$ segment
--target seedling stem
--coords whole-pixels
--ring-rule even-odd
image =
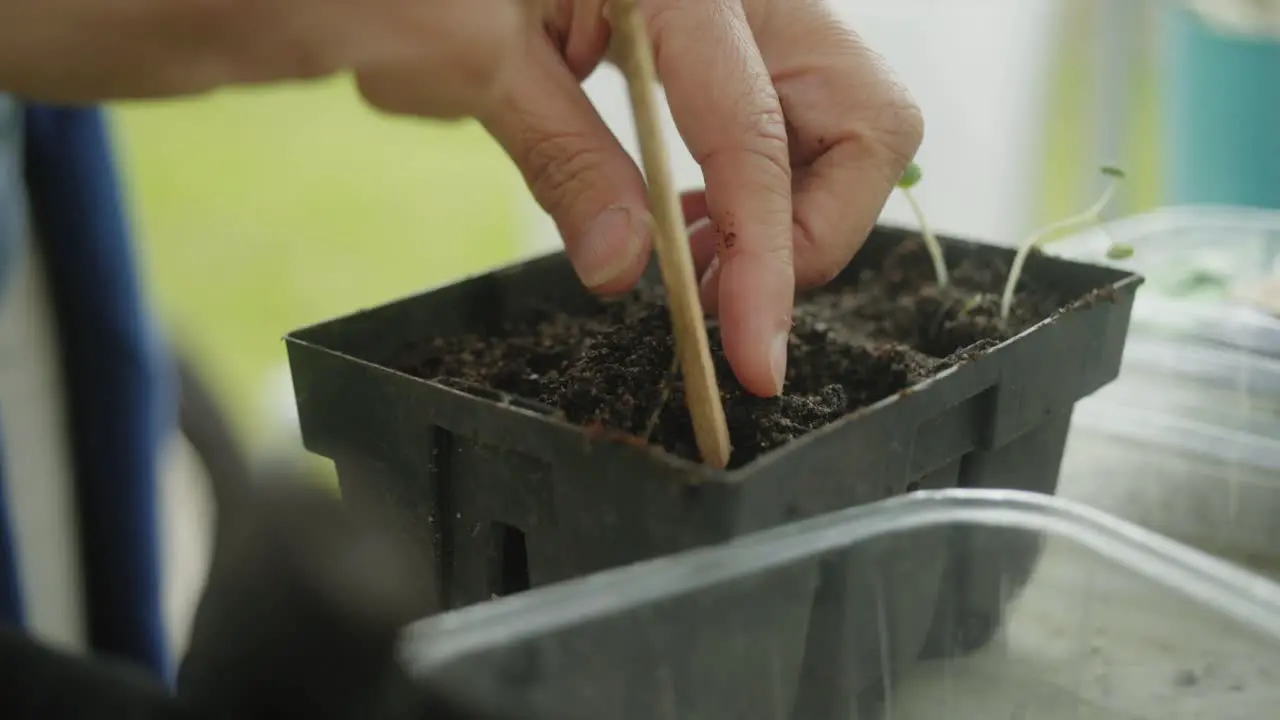
[[[650,442],[658,426],[663,411],[669,399],[672,388],[679,370],[679,356],[673,346],[673,356],[671,364],[661,384],[658,401],[647,423],[644,438],[646,443]]]
[[[944,254],[940,243],[927,222],[922,208],[914,194],[912,189],[922,178],[922,171],[917,163],[913,162],[908,165],[899,181],[897,186],[907,201],[917,219],[920,230],[933,264],[937,283],[940,288],[945,288],[949,282],[948,274]]]
[[[1113,167],[1104,167],[1102,171],[1110,180],[1100,198],[1085,210],[1075,215],[1055,222],[1036,231],[1020,246],[1011,267],[1001,300],[1001,319],[1007,320],[1011,310],[1015,292],[1028,256],[1032,251],[1068,236],[1065,231],[1099,222],[1101,213],[1114,197],[1124,176],[1123,171]]]

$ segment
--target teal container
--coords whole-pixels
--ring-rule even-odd
[[[1165,27],[1165,123],[1166,201],[1176,204],[1228,204],[1280,209],[1280,38],[1250,36],[1223,31],[1209,25],[1202,17],[1179,5],[1168,10]]]

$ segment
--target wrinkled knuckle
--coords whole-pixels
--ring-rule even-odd
[[[777,267],[784,268],[794,274],[795,266],[795,257],[794,250],[790,243],[783,243],[775,245],[772,244],[759,250],[760,255],[766,259],[769,263]]]
[[[904,166],[913,158],[923,142],[925,130],[925,122],[923,114],[919,107],[909,96],[889,108],[889,139],[888,146],[897,159],[902,160]]]
[[[752,150],[774,164],[781,175],[790,178],[791,172],[789,148],[785,116],[776,98],[776,94],[770,86],[771,101],[769,107],[763,108],[747,113],[745,118],[747,135],[753,146]]]
[[[718,155],[740,153],[756,160],[765,170],[764,190],[771,190],[781,196],[789,198],[792,172],[785,121],[781,109],[762,109],[745,110],[739,117],[740,127],[736,137],[726,137],[726,143],[695,160],[704,167]]]
[[[559,205],[578,195],[592,184],[593,179],[607,163],[602,151],[593,149],[586,139],[570,134],[540,137],[528,142],[520,164],[524,167],[527,182],[543,205]]]
[[[721,262],[733,262],[742,257],[749,256],[794,275],[796,265],[794,251],[790,243],[773,243],[763,244],[739,243],[736,247],[729,249],[721,248]]]

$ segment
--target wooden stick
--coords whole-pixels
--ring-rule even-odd
[[[616,45],[614,57],[627,79],[651,206],[656,224],[654,242],[671,312],[677,354],[683,374],[686,397],[699,450],[705,463],[721,469],[727,466],[731,450],[725,417],[711,355],[684,218],[672,177],[660,119],[656,89],[658,85],[652,50],[644,22],[635,0],[611,0],[608,7]]]

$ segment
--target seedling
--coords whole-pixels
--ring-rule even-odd
[[[1113,198],[1125,176],[1121,169],[1105,165],[1101,171],[1110,180],[1099,199],[1086,209],[1080,213],[1053,223],[1036,231],[1020,246],[1014,258],[1001,300],[1001,319],[1007,320],[1012,307],[1014,295],[1026,261],[1031,252],[1068,236],[1068,231],[1099,222],[1101,213]],[[1114,259],[1122,259],[1132,254],[1133,250],[1129,245],[1116,244],[1109,249],[1107,255]]]
[[[663,411],[668,401],[679,370],[679,356],[674,351],[671,365],[666,374],[660,387],[659,397],[654,409],[647,423],[643,439],[648,443],[656,430]]]
[[[918,164],[913,161],[908,166],[897,183],[897,187],[906,199],[917,219],[921,233],[934,266],[935,274],[939,288],[945,288],[949,282],[947,269],[941,244],[927,222],[922,209],[912,190],[922,180],[922,171]]]
[[[970,297],[961,308],[959,313],[962,317],[967,315],[981,305],[985,296],[982,294],[977,294]]]
[[[1126,243],[1113,243],[1108,249],[1106,253],[1107,259],[1118,260],[1123,260],[1131,258],[1135,252],[1132,246]]]

